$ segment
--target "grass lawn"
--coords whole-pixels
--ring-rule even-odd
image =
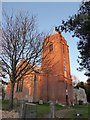
[[[68,113],[65,117],[66,118],[77,118],[77,120],[79,120],[79,118],[89,118],[90,114],[89,116],[90,110],[90,105],[77,105],[73,107],[72,106],[73,110],[69,112]],[[76,116],[76,113],[80,113],[81,115],[80,116]]]
[[[88,105],[76,105],[73,107],[70,108],[74,110],[69,111],[67,115],[66,114],[65,118],[77,118],[77,120],[79,120],[79,118],[89,118],[90,116],[90,104]],[[45,103],[41,105],[37,104],[37,117],[40,118],[41,118],[50,112],[50,105],[47,103]],[[2,101],[2,110],[6,110],[9,111],[9,100],[6,100]],[[21,108],[21,105],[19,101],[14,101],[14,110],[19,112]],[[61,106],[61,105],[56,104],[56,106],[55,104],[56,110],[60,110],[66,108]],[[76,116],[76,113],[81,113],[81,116]],[[1,100],[0,103],[1,105]]]
[[[37,108],[37,117],[39,117],[39,118],[44,116],[44,115],[49,113],[50,111],[49,104],[45,104],[39,105],[38,103]]]
[[[10,104],[9,100],[2,100],[2,110],[10,111],[9,104]],[[15,111],[19,111],[20,107],[20,102],[18,102],[14,101],[14,109]]]
[[[42,117],[50,112],[50,105],[47,103],[45,103],[41,105],[37,105],[37,117]],[[56,104],[55,106],[56,110],[59,110],[64,108],[60,105]]]
[[[41,105],[37,104],[37,117],[40,117],[38,118],[42,117],[50,112],[50,105],[47,103],[45,103]],[[6,110],[9,111],[9,100],[6,100],[2,101],[2,110]],[[14,110],[16,111],[20,111],[21,105],[19,101],[14,101]],[[60,105],[56,104],[55,108],[56,106],[56,110],[59,110],[64,108]],[[30,107],[30,109],[31,109],[31,108]]]

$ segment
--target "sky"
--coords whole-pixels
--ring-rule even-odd
[[[0,1],[5,2],[81,2],[83,0],[0,0]],[[88,1],[90,0],[85,0]]]
[[[37,17],[37,18],[38,27],[39,31],[47,32],[45,33],[51,32],[54,27],[60,25],[62,20],[67,20],[69,16],[71,16],[75,14],[79,8],[80,6],[80,2],[64,2],[66,1],[62,2],[27,2],[23,1],[25,2],[2,2],[2,9],[6,9],[5,10],[9,15],[13,9],[14,13],[18,13],[20,11],[28,11],[32,14],[36,15]],[[70,33],[62,33],[62,34],[66,40],[68,45],[69,45],[69,50],[70,62],[71,74],[76,76],[80,81],[86,81],[87,79],[87,78],[84,74],[84,72],[80,72],[76,70],[79,66],[77,62],[78,55],[79,53],[77,49],[77,42],[80,40],[77,38],[72,38]]]

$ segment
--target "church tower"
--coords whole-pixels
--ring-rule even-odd
[[[55,31],[54,30],[53,34],[45,38],[43,45],[42,58],[42,67],[41,84],[41,94],[40,96],[42,100],[47,101],[51,101],[49,100],[56,101],[57,101],[63,104],[68,104],[72,103],[72,86],[70,70],[70,66],[69,53],[69,46],[68,46],[66,41],[63,36],[59,33]]]

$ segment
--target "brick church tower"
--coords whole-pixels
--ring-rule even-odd
[[[71,104],[73,100],[72,89],[73,91],[72,86],[70,70],[69,52],[68,48],[69,48],[66,41],[63,36],[59,33],[55,31],[54,32],[54,33],[46,38],[44,41],[43,45],[42,58],[42,66],[41,83],[41,87],[40,89],[41,93],[40,98],[45,101],[51,101],[49,100],[56,101],[57,101],[63,104]]]

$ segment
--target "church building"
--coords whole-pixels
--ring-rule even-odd
[[[42,100],[46,102],[51,101],[53,101],[58,102],[64,104],[71,104],[73,101],[73,90],[71,78],[70,68],[69,51],[69,46],[68,46],[66,41],[63,36],[59,33],[55,31],[54,32],[54,33],[49,36],[47,36],[45,40],[44,39],[42,54],[42,61],[41,66],[39,69],[39,74],[34,72],[31,73],[27,75],[23,76],[23,80],[22,80],[15,84],[14,94],[14,98],[19,100],[23,100],[26,99],[32,103],[35,98],[37,101]],[[9,82],[7,89],[7,97],[9,100],[10,94],[10,84]],[[35,75],[36,74],[36,82],[34,81]],[[21,64],[23,60],[22,60],[17,67]],[[35,96],[34,94],[35,92]],[[35,97],[36,95],[36,99]]]

